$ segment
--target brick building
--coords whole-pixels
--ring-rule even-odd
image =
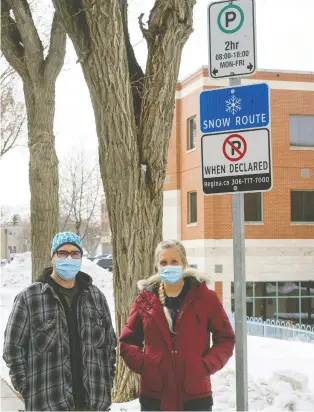
[[[270,192],[245,194],[246,275],[247,279],[247,315],[271,319],[314,324],[314,73],[259,71],[252,77],[242,79],[242,84],[250,84],[258,82],[267,82],[270,88],[273,168],[274,187]],[[233,272],[231,195],[203,196],[201,182],[199,114],[199,96],[201,91],[217,87],[228,86],[228,80],[210,80],[207,69],[203,68],[177,85],[175,115],[169,148],[167,174],[164,187],[164,238],[176,238],[182,240],[186,247],[190,264],[211,275],[212,285],[218,292],[227,310],[233,310]]]

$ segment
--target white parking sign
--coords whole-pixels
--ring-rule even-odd
[[[209,56],[210,76],[213,78],[218,78],[235,77],[253,74],[256,70],[255,31],[255,23],[254,0],[235,0],[231,2],[226,1],[211,3],[208,8],[209,40]]]

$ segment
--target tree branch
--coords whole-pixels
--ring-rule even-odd
[[[0,156],[2,156],[17,145],[17,141],[26,118],[24,104],[16,100],[14,93],[13,84],[16,79],[16,73],[12,67],[8,65],[4,71],[0,74],[1,100],[1,113],[2,117],[1,126],[1,151]]]
[[[66,50],[66,32],[62,22],[55,11],[54,15],[51,28],[50,40],[50,44],[48,54],[45,60],[45,66],[44,77],[47,82],[55,81],[61,70],[63,66]]]
[[[95,189],[95,193],[93,193],[93,197],[91,210],[86,219],[86,225],[84,233],[82,237],[84,240],[84,238],[88,232],[90,225],[90,223],[94,214],[96,207],[97,201],[99,196],[100,182],[98,178],[97,179],[97,185]]]
[[[165,144],[164,139],[170,140],[171,126],[173,118],[176,84],[178,76],[182,51],[184,45],[192,31],[192,21],[193,10],[196,0],[156,0],[150,14],[147,29],[142,25],[142,31],[147,41],[148,51],[141,116],[139,134],[142,140],[141,157],[141,164],[147,165],[146,178],[150,184],[152,198],[156,195],[163,186],[165,174],[165,165],[167,160],[168,144]],[[159,121],[155,122],[157,117]]]
[[[73,43],[79,58],[86,81],[89,85],[92,104],[94,108],[105,104],[108,109],[103,111],[103,119],[108,119],[104,124],[99,141],[100,151],[105,153],[111,145],[118,145],[126,156],[131,156],[133,162],[138,163],[138,144],[136,134],[136,125],[133,106],[133,99],[124,38],[120,4],[119,0],[53,0],[53,4],[64,22],[66,30]],[[114,138],[106,129],[110,129],[112,123],[118,123],[124,132]],[[73,22],[73,15],[74,9],[78,17],[84,18],[85,23],[79,31],[77,22]],[[82,48],[82,37],[85,41],[85,55],[79,52]],[[105,100],[99,100],[99,87],[102,87],[102,95]],[[117,105],[113,108],[109,104],[110,101],[115,101]],[[79,33],[83,30],[83,36]],[[114,178],[118,177],[116,173]]]
[[[82,62],[89,55],[91,48],[90,36],[89,29],[86,19],[86,12],[82,4],[82,0],[52,0],[54,6],[56,11],[64,24],[67,33],[71,39],[75,38],[76,40],[73,44],[75,48],[78,58],[78,62]],[[93,8],[93,1],[92,3],[90,7]]]
[[[144,74],[141,67],[138,63],[132,46],[130,40],[128,28],[128,5],[127,0],[120,0],[120,7],[123,25],[123,29],[127,54],[129,72],[132,90],[133,99],[133,103],[135,118],[137,126],[139,125],[141,110],[144,80]]]
[[[8,65],[5,70],[1,73],[0,78],[0,83],[1,89],[6,86],[11,82],[14,77],[15,72],[13,67],[9,65]],[[4,55],[1,55],[1,59],[3,56]],[[8,83],[7,81],[8,79]]]
[[[27,69],[24,58],[25,52],[22,40],[19,31],[15,22],[10,15],[10,8],[7,0],[1,0],[1,48],[2,52],[6,59],[9,63],[14,69],[23,79],[27,78],[28,74]]]
[[[41,72],[44,60],[43,50],[43,46],[34,23],[30,9],[27,0],[7,0],[14,14],[18,30],[21,36],[25,50],[25,59],[28,70],[29,76],[37,80]]]
[[[16,147],[16,142],[24,123],[26,119],[26,115],[23,115],[21,119],[20,118],[19,123],[15,124],[13,128],[7,137],[5,137],[5,135],[2,130],[1,133],[1,150],[0,157],[1,157],[14,147]]]
[[[139,25],[141,31],[143,36],[148,43],[150,40],[150,35],[149,31],[145,28],[145,24],[143,23],[144,13],[141,13],[138,19]]]

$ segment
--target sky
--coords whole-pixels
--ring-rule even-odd
[[[314,0],[256,0],[257,61],[257,69],[270,69],[314,72],[314,51],[313,47],[314,31]],[[82,146],[94,159],[97,155],[97,138],[92,107],[88,90],[75,54],[72,44],[68,40],[67,49],[66,64],[57,81],[56,88],[56,109],[54,129],[56,140],[56,149],[60,161],[65,161],[69,158],[74,147]],[[28,210],[30,197],[28,178],[28,150],[24,141],[24,145],[13,150],[4,156],[0,161],[0,203],[12,209],[12,213],[24,212]],[[208,62],[207,8],[210,0],[198,0],[194,9],[194,30],[186,44],[182,55],[179,80],[198,70],[202,66],[206,66]],[[145,68],[147,49],[138,25],[138,16],[143,12],[146,18],[153,4],[153,0],[129,0],[129,26],[131,41],[134,47],[139,63]]]

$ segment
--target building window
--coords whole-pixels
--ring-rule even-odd
[[[193,118],[188,119],[188,135],[187,150],[191,150],[196,148],[196,116],[192,117]]]
[[[314,222],[314,191],[309,190],[305,191],[297,190],[291,190],[291,222],[296,223],[310,223]]]
[[[314,147],[314,116],[306,115],[290,115],[290,145],[298,147]]]
[[[197,223],[197,192],[195,191],[193,192],[189,192],[188,195],[188,224],[192,224]]]
[[[244,196],[244,221],[247,222],[262,222],[262,193],[256,192],[258,193],[245,193]]]
[[[247,316],[261,319],[264,321],[269,320],[289,322],[294,324],[298,324],[314,325],[314,281],[310,282],[246,282],[247,302]],[[232,281],[231,286],[231,304],[233,313],[235,308],[234,299],[234,284]]]

